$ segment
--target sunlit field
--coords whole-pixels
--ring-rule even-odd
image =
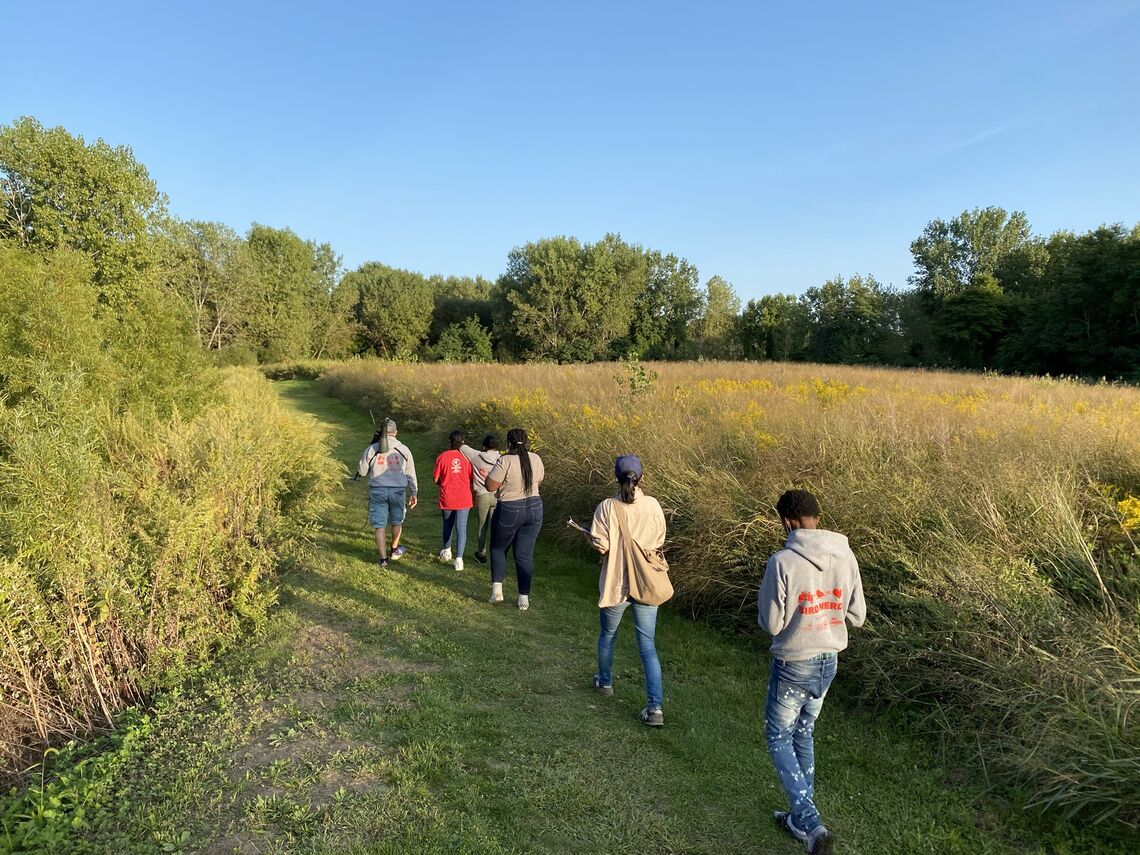
[[[848,660],[869,703],[907,706],[947,748],[972,752],[987,775],[1013,784],[1029,806],[1053,806],[1067,812],[1135,819],[1140,802],[1140,726],[1130,713],[1137,702],[1140,496],[1140,390],[1121,386],[1092,386],[1061,380],[774,363],[726,363],[491,366],[405,365],[362,361],[322,367],[324,388],[339,397],[410,426],[440,433],[462,426],[473,440],[518,424],[527,428],[548,469],[543,491],[551,524],[571,514],[585,516],[609,486],[614,455],[635,452],[646,462],[645,488],[662,500],[670,520],[668,545],[680,607],[699,615],[751,625],[757,587],[766,557],[783,539],[772,503],[790,485],[811,489],[821,497],[827,527],[847,533],[862,564],[872,610],[868,628],[857,634]]]

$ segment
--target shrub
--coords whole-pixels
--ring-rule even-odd
[[[11,769],[33,750],[108,721],[114,712],[204,660],[226,640],[258,623],[273,596],[265,578],[282,552],[300,540],[327,498],[332,468],[320,430],[279,407],[267,381],[248,368],[221,375],[208,367],[162,295],[139,288],[135,304],[109,312],[100,299],[89,260],[77,252],[59,250],[41,257],[0,243],[0,756]]]

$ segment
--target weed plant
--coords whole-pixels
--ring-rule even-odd
[[[440,435],[458,426],[475,435],[526,426],[548,469],[543,491],[551,519],[587,514],[618,453],[639,453],[646,464],[645,488],[660,498],[669,515],[669,552],[680,606],[695,614],[754,623],[755,594],[766,558],[784,537],[772,506],[783,489],[798,485],[821,495],[827,527],[847,533],[863,566],[872,618],[850,653],[866,700],[907,707],[951,751],[972,753],[979,768],[1020,795],[1026,805],[1096,821],[1112,817],[1134,825],[1140,818],[1140,622],[1140,560],[1135,536],[1140,522],[1140,390],[1059,380],[807,365],[732,363],[633,365],[614,376],[614,366],[452,366],[356,362],[326,369],[321,384],[345,401]]]
[[[0,762],[8,779],[44,748],[106,724],[119,709],[170,683],[263,619],[274,594],[266,579],[280,557],[301,543],[326,505],[337,468],[329,457],[323,432],[314,423],[282,408],[267,381],[252,369],[210,370],[184,328],[172,322],[161,306],[113,311],[99,301],[85,258],[63,252],[44,258],[0,245]]]

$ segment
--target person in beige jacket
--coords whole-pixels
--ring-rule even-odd
[[[641,461],[636,455],[624,455],[615,460],[615,474],[619,484],[618,495],[600,502],[595,511],[590,531],[592,544],[603,556],[599,580],[600,633],[597,644],[598,670],[593,679],[594,688],[604,696],[613,696],[612,669],[615,639],[623,613],[632,606],[637,643],[645,673],[647,704],[640,714],[641,721],[650,726],[661,726],[665,723],[662,708],[663,693],[661,668],[655,645],[655,630],[658,607],[637,602],[630,597],[628,571],[625,565],[618,514],[625,514],[626,527],[633,540],[648,550],[662,548],[666,532],[665,518],[658,500],[643,493],[639,486],[643,473]]]

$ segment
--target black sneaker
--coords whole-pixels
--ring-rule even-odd
[[[821,826],[808,835],[805,844],[805,852],[809,855],[829,855],[832,851],[833,837],[825,826]]]
[[[487,563],[487,558],[485,553],[478,550],[474,552],[474,559],[478,562],[483,564]]]
[[[664,719],[663,712],[659,707],[655,708],[647,707],[640,712],[640,719],[644,724],[654,727],[660,727],[664,725]]]
[[[387,569],[389,565],[388,559],[380,559],[378,562],[378,567],[381,569]]]

